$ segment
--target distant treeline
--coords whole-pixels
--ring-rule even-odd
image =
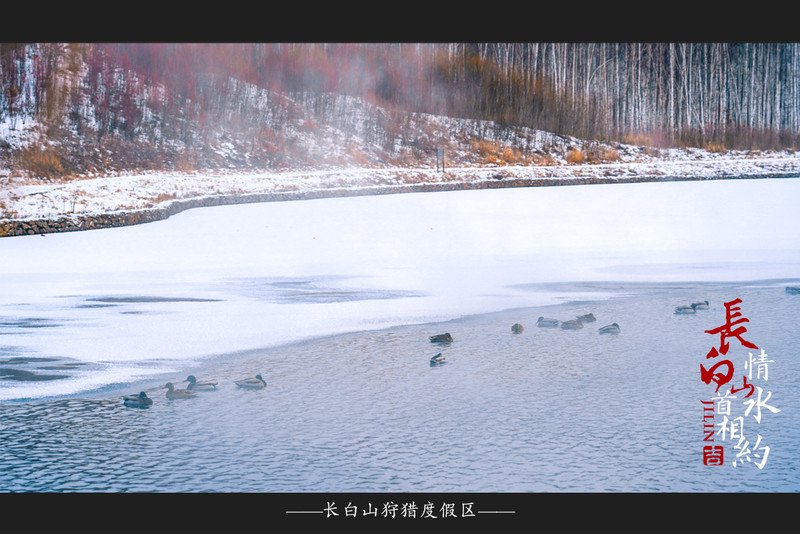
[[[588,139],[637,141],[661,146],[684,145],[756,149],[797,147],[800,125],[800,43],[376,43],[200,43],[4,44],[0,45],[0,121],[28,116],[68,125],[101,138],[110,134],[130,139],[157,128],[161,135],[188,138],[194,129],[213,122],[222,109],[229,109],[234,87],[230,78],[280,92],[335,92],[356,96],[393,110],[408,110],[495,121],[504,125],[525,126]]]
[[[669,145],[677,143],[696,146],[718,144],[728,148],[774,148],[797,145],[800,126],[800,43],[515,43],[447,46],[449,63],[463,72],[478,69],[492,73],[482,78],[495,84],[482,95],[482,104],[492,118],[544,125],[549,129],[582,137],[611,139],[642,134],[657,144]],[[476,67],[485,62],[492,66]]]

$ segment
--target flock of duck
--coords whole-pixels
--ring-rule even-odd
[[[539,317],[536,323],[537,327],[546,328],[560,328],[566,330],[575,330],[584,328],[584,324],[595,322],[596,318],[592,313],[588,313],[569,320],[562,321],[552,318]],[[709,309],[709,302],[706,300],[695,302],[689,305],[681,305],[676,308],[674,313],[679,315],[686,314],[694,314],[698,310]],[[599,334],[620,334],[620,325],[615,322],[598,329]],[[446,333],[435,335],[430,337],[431,343],[451,343],[453,339],[450,333]],[[436,366],[445,363],[445,358],[442,353],[438,353],[430,359],[430,366]],[[511,328],[512,332],[516,334],[521,334],[524,330],[523,324],[515,323]],[[800,293],[800,288],[792,288],[794,292]]]
[[[166,395],[167,399],[180,399],[191,398],[201,391],[213,391],[217,389],[218,382],[213,380],[198,381],[195,376],[191,375],[184,381],[189,383],[186,389],[176,389],[173,383],[169,382],[161,389],[167,389]],[[561,321],[551,318],[539,317],[536,323],[537,327],[548,328],[560,328],[566,330],[582,329],[586,323],[596,322],[596,318],[591,312],[566,321]],[[124,405],[131,407],[146,407],[152,405],[153,401],[145,392],[141,392],[137,395],[124,396]],[[257,389],[266,387],[266,383],[260,375],[235,381],[236,386],[243,388]],[[679,306],[675,310],[674,314],[692,314],[701,309],[708,309],[709,305],[708,300]],[[453,336],[449,333],[433,335],[429,338],[432,343],[453,343]],[[598,329],[599,334],[620,334],[620,325],[615,322]],[[441,352],[430,358],[430,366],[442,365],[446,359]],[[516,322],[511,328],[512,332],[518,335],[524,331],[524,326]]]
[[[198,392],[211,391],[217,390],[218,381],[214,380],[210,380],[198,381],[195,376],[191,375],[184,381],[189,383],[186,389],[176,389],[174,383],[168,382],[162,389],[167,389],[166,396],[167,399],[186,399],[195,397]],[[123,397],[123,404],[128,407],[141,408],[145,408],[153,404],[153,399],[149,397],[143,390],[137,395],[128,395]],[[240,388],[253,389],[260,389],[266,387],[266,383],[260,374],[253,377],[246,378],[234,381],[235,385]]]
[[[563,321],[551,318],[539,317],[537,321],[537,327],[550,328],[561,328],[567,330],[574,330],[583,328],[585,323],[595,322],[596,318],[592,313],[588,313],[569,320]],[[615,322],[597,329],[600,334],[616,334],[620,333],[620,325]],[[449,343],[453,342],[453,336],[449,333],[433,335],[429,338],[432,343]],[[429,360],[432,367],[443,364],[446,360],[442,353],[438,353]],[[511,329],[514,334],[521,334],[524,330],[524,326],[518,322],[512,325]]]
[[[167,399],[180,399],[191,398],[201,391],[213,391],[217,389],[218,382],[213,380],[198,381],[195,376],[191,375],[184,381],[189,383],[186,389],[176,389],[173,383],[169,382],[161,389],[167,389],[166,395]],[[566,321],[561,321],[551,318],[539,317],[536,323],[537,327],[550,328],[561,328],[567,330],[583,329],[585,323],[595,322],[596,318],[591,312]],[[143,391],[136,395],[124,396],[124,406],[144,408],[153,404],[153,400]],[[673,312],[677,315],[694,314],[699,310],[708,309],[710,303],[706,300],[695,302],[689,305],[679,305]],[[254,377],[233,381],[240,388],[258,389],[266,387],[266,383],[260,374]],[[429,338],[432,343],[453,343],[453,336],[449,333],[433,335]],[[598,329],[599,334],[620,334],[620,325],[615,322]],[[430,358],[430,366],[436,366],[445,363],[445,358],[441,352]],[[510,328],[514,334],[521,334],[524,330],[523,325],[516,323]],[[793,294],[800,294],[800,287],[787,287],[785,292]]]
[[[537,326],[555,328],[559,327],[566,330],[571,330],[582,329],[586,323],[596,322],[596,317],[591,313],[578,316],[574,319],[563,321],[551,318],[539,317],[537,321]],[[598,332],[601,334],[617,334],[621,331],[617,322],[599,328]],[[516,331],[512,326],[512,331]]]

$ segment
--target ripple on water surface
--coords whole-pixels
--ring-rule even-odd
[[[186,400],[167,400],[162,382],[131,384],[129,394],[142,389],[155,401],[148,409],[124,408],[120,398],[58,400],[0,404],[0,491],[201,492],[358,492],[793,491],[800,489],[796,448],[798,436],[798,363],[791,356],[800,339],[792,320],[800,304],[800,296],[786,293],[781,283],[737,284],[625,285],[615,298],[468,317],[444,323],[417,325],[338,336],[219,358],[169,378],[181,388],[187,375],[219,380],[218,389]],[[703,467],[700,398],[710,398],[709,386],[700,382],[699,367],[715,339],[704,331],[721,325],[725,318],[723,303],[739,297],[749,334],[774,359],[767,384],[779,413],[766,413],[757,430],[771,446],[768,464],[760,471],[754,465]],[[598,319],[577,330],[535,327],[539,315],[565,320],[590,312]],[[236,388],[234,379],[262,373],[269,386],[258,391]],[[710,307],[691,316],[674,315],[676,306],[699,299],[710,301]],[[620,334],[600,335],[597,329],[612,322],[620,323]],[[431,344],[430,335],[450,332],[452,343]],[[737,366],[748,353],[731,343]],[[445,364],[431,367],[430,357],[442,352]],[[510,331],[515,322],[525,326],[521,334]]]

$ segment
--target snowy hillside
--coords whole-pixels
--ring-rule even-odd
[[[505,129],[494,123],[416,114],[393,120],[405,125],[405,135],[414,137],[413,145],[426,149],[413,150],[406,141],[387,151],[368,140],[369,124],[388,112],[357,99],[331,96],[329,106],[342,110],[335,116],[347,118],[323,129],[302,127],[310,121],[308,113],[290,123],[298,126],[286,135],[294,139],[295,152],[306,154],[306,160],[284,170],[242,172],[236,163],[248,159],[247,148],[220,137],[213,146],[223,165],[205,172],[135,172],[97,173],[62,179],[16,175],[7,168],[0,168],[0,221],[51,219],[165,207],[182,200],[224,196],[233,200],[251,195],[291,192],[325,191],[334,196],[337,191],[360,189],[365,193],[399,191],[423,184],[447,184],[449,188],[528,185],[517,181],[541,181],[563,183],[578,180],[593,182],[641,179],[650,180],[780,177],[800,174],[800,155],[793,152],[770,153],[712,152],[695,148],[663,150],[630,145],[591,143],[582,140],[526,128]],[[0,123],[0,140],[22,147],[36,139],[44,126],[31,122],[11,128],[10,120]],[[255,98],[247,100],[269,120],[267,108],[258,106]],[[436,160],[436,148],[442,148],[443,161]],[[298,104],[293,109],[311,111]]]
[[[429,190],[636,181],[794,176],[800,174],[800,156],[792,152],[738,152],[719,148],[658,149],[651,146],[590,141],[530,128],[381,107],[363,98],[328,92],[276,92],[232,77],[215,81],[207,90],[214,98],[212,114],[183,119],[195,103],[181,100],[185,110],[167,99],[164,86],[143,82],[135,73],[111,69],[99,86],[91,64],[78,53],[58,55],[58,83],[71,98],[54,111],[49,121],[40,121],[34,110],[53,102],[37,100],[36,73],[47,53],[34,47],[20,64],[22,84],[15,113],[0,113],[0,236],[41,232],[36,228],[21,228],[20,221],[90,218],[98,215],[170,209],[172,213],[194,206],[264,200],[263,195],[309,193],[327,196]],[[102,100],[111,87],[119,90],[118,101]]]

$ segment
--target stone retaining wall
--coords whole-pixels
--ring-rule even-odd
[[[793,174],[779,175],[768,175],[706,178],[678,176],[674,177],[630,177],[612,178],[580,177],[564,179],[508,179],[498,175],[497,179],[474,182],[419,183],[400,186],[379,186],[349,189],[332,189],[296,192],[292,191],[260,194],[225,195],[175,200],[164,206],[139,210],[90,215],[76,215],[63,216],[56,219],[28,220],[10,220],[0,221],[0,237],[6,237],[86,230],[134,225],[162,220],[182,211],[193,208],[248,203],[298,200],[400,193],[522,187],[648,182],[663,181],[694,181],[714,179],[776,178],[797,176]]]

